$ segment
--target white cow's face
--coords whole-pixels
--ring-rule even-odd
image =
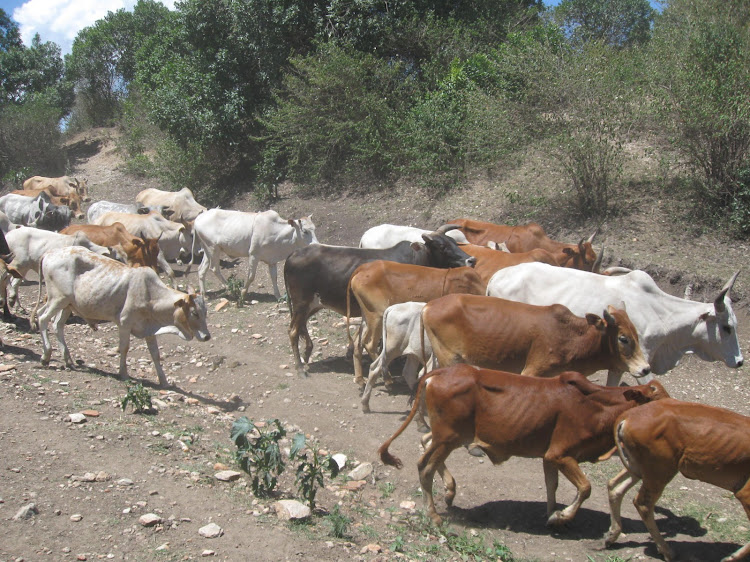
[[[298,223],[300,227],[302,239],[306,245],[313,244],[317,244],[318,240],[315,233],[315,226],[312,220],[311,215],[306,217],[299,219]]]
[[[737,368],[743,365],[744,359],[740,347],[737,331],[737,320],[731,305],[731,301],[728,296],[723,296],[722,300],[714,303],[713,309],[701,315],[697,329],[706,331],[706,339],[707,345],[701,349],[695,351],[702,359],[709,361],[723,361],[729,368]]]

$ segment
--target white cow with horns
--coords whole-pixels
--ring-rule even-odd
[[[205,293],[205,278],[210,268],[226,288],[227,282],[220,270],[220,259],[223,253],[233,258],[249,256],[247,280],[240,295],[243,300],[255,276],[258,262],[262,261],[267,264],[272,282],[275,298],[281,298],[277,280],[277,263],[286,259],[295,249],[318,242],[315,232],[315,226],[310,216],[295,220],[282,218],[273,210],[255,213],[217,209],[212,209],[198,215],[194,223],[194,231],[193,254],[196,250],[195,245],[198,238],[205,254],[199,267],[199,285],[201,293]],[[185,274],[189,274],[189,267]]]
[[[43,346],[42,364],[46,366],[50,362],[51,348],[47,327],[52,320],[66,365],[73,368],[73,363],[64,338],[64,326],[72,312],[92,325],[110,320],[119,326],[120,378],[127,378],[127,356],[131,334],[145,339],[161,386],[167,386],[168,382],[161,366],[156,335],[170,333],[189,341],[194,338],[205,342],[211,337],[206,324],[206,307],[203,297],[189,289],[187,294],[167,287],[151,268],[131,268],[121,263],[98,255],[84,248],[74,246],[50,251],[43,256],[40,266],[40,286],[37,307],[41,298],[43,281],[47,282],[47,301],[39,310],[39,324]]]
[[[693,352],[705,361],[723,361],[729,368],[739,368],[744,362],[737,335],[737,320],[728,295],[739,272],[735,273],[719,293],[713,303],[696,302],[670,295],[661,290],[646,272],[638,270],[619,276],[605,276],[573,269],[556,267],[540,263],[528,263],[501,270],[494,274],[487,286],[487,295],[539,305],[562,304],[578,315],[596,313],[609,305],[624,307],[639,335],[641,348],[654,374],[663,374],[675,367],[684,354]],[[619,384],[623,372],[609,371],[607,385],[614,386]],[[650,375],[639,379],[640,385],[653,379]]]

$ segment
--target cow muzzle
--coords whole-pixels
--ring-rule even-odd
[[[465,260],[465,265],[469,267],[475,267],[476,263],[476,258],[474,257],[469,257],[469,258]]]

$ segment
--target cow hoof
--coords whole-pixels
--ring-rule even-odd
[[[476,457],[485,457],[486,455],[485,453],[478,444],[474,443],[471,443],[467,448],[468,453],[473,456]]]
[[[41,362],[42,366],[47,367],[49,366],[50,362],[50,360],[48,359],[42,359]]]
[[[568,521],[562,515],[561,511],[555,511],[548,519],[547,526],[552,527],[561,527],[565,525]]]
[[[367,414],[372,412],[371,411],[371,410],[369,406],[370,405],[362,404],[362,412]]]

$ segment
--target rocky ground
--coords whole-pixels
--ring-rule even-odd
[[[376,456],[377,447],[394,432],[407,409],[407,389],[401,384],[391,394],[380,386],[371,399],[372,414],[362,414],[350,362],[345,359],[346,338],[341,317],[323,310],[310,324],[316,347],[309,379],[300,379],[294,372],[287,333],[288,308],[274,300],[264,266],[242,309],[217,292],[209,292],[210,343],[185,342],[170,336],[160,338],[164,367],[176,387],[160,391],[144,342],[134,339],[129,358],[130,376],[151,391],[155,409],[146,415],[120,408],[128,386],[116,377],[118,365],[116,327],[104,325],[96,332],[75,322],[65,328],[72,355],[81,362],[77,370],[63,370],[55,348],[51,368],[40,367],[41,340],[24,319],[4,326],[0,370],[0,514],[6,529],[0,542],[0,560],[264,560],[454,560],[505,559],[528,560],[614,561],[659,559],[628,497],[623,510],[626,534],[611,551],[598,550],[609,524],[605,481],[619,470],[619,459],[583,467],[593,482],[593,493],[571,526],[556,531],[545,527],[545,494],[541,461],[515,458],[499,467],[456,450],[447,463],[459,485],[454,509],[446,510],[439,481],[435,484],[438,510],[450,523],[440,530],[430,526],[423,515],[415,463],[420,453],[416,428],[411,426],[391,449],[406,462],[402,471],[381,465]],[[633,194],[633,210],[603,226],[610,261],[649,269],[665,290],[678,294],[691,282],[695,299],[708,300],[747,256],[747,248],[712,233],[697,234],[663,213],[668,203],[654,194]],[[313,213],[321,242],[355,244],[365,228],[384,222],[430,226],[462,215],[497,221],[508,191],[535,178],[511,174],[440,201],[426,203],[415,189],[397,196],[342,197],[335,200],[295,198],[287,185],[276,208],[284,217]],[[276,513],[277,500],[299,498],[291,462],[271,498],[254,497],[249,475],[221,474],[238,470],[229,429],[241,415],[256,421],[279,419],[288,432],[281,449],[288,449],[299,431],[326,453],[346,455],[341,476],[326,479],[311,518],[301,523],[284,522]],[[730,493],[678,477],[668,488],[657,515],[659,526],[684,560],[716,560],[750,539],[749,522]],[[725,406],[750,416],[750,388],[746,373],[689,357],[661,380],[674,397]],[[111,131],[95,131],[72,142],[77,174],[88,178],[94,200],[132,201],[138,190],[156,185],[123,175]],[[742,274],[735,294],[743,350],[750,334]],[[588,234],[593,225],[561,227],[554,237],[571,239]],[[574,489],[561,478],[558,502],[571,502]],[[36,297],[36,283],[29,283],[20,294],[27,308]],[[245,276],[245,261],[225,263],[226,273]],[[253,198],[238,199],[235,209],[258,210]],[[514,211],[539,220],[547,218],[528,206]]]

